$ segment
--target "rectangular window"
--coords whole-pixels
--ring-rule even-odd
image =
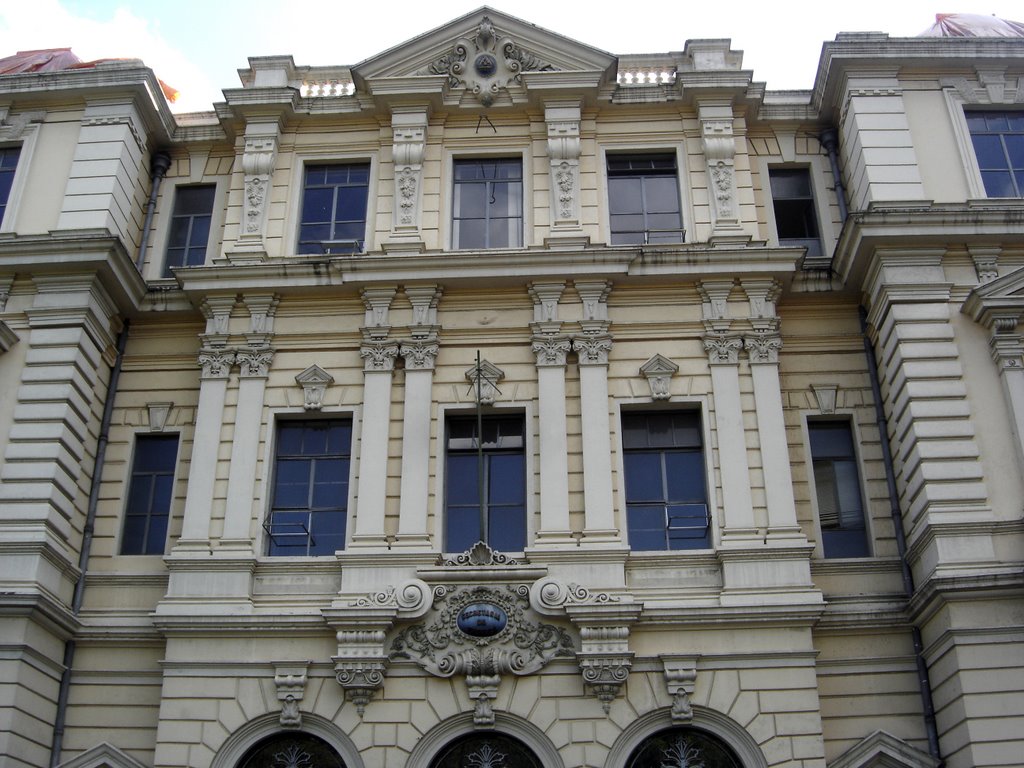
[[[860,481],[851,427],[848,421],[809,421],[808,425],[815,486],[824,555],[828,558],[864,557],[869,555],[864,510],[860,488]]]
[[[128,491],[124,527],[121,545],[121,554],[127,555],[148,554],[163,554],[165,549],[178,445],[178,434],[153,434],[137,436]]]
[[[265,526],[269,540],[268,554],[274,556],[300,556],[329,555],[344,548],[345,542],[351,451],[352,428],[350,420],[317,420],[309,421],[280,422],[277,431],[271,509]]]
[[[478,541],[483,541],[493,548],[502,551],[523,551],[526,543],[526,513],[524,420],[522,416],[489,415],[483,418],[483,444],[479,445],[477,420],[475,416],[450,417],[447,421],[446,490],[446,521],[445,552],[461,552],[468,550]]]
[[[20,153],[20,147],[9,147],[7,148],[0,148],[0,222],[2,222],[4,217]]]
[[[607,155],[609,211],[611,230],[611,244],[646,244],[683,242],[685,235],[682,219],[676,160],[675,154],[640,154],[636,155]]]
[[[215,185],[198,185],[176,187],[173,212],[170,225],[164,270],[164,276],[171,276],[171,267],[192,266],[201,265],[205,263],[212,218],[215,190]]]
[[[453,218],[452,247],[456,249],[511,248],[523,246],[523,180],[521,159],[511,159],[467,159],[454,161]]]
[[[638,551],[701,549],[710,547],[710,520],[707,499],[706,478],[700,413],[696,411],[622,413],[622,437],[628,529],[631,549]]]
[[[358,253],[364,249],[370,169],[370,163],[349,164],[307,165],[305,171],[298,248],[298,254]]]
[[[1024,111],[1002,112],[977,111],[966,113],[967,123],[986,193],[989,197],[1024,198]]]
[[[809,170],[805,168],[769,168],[769,176],[777,234],[780,246],[795,247],[806,247],[808,257],[822,256],[822,248]]]

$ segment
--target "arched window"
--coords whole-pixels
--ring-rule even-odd
[[[291,732],[273,735],[258,742],[246,751],[236,768],[346,768],[345,763],[334,749],[324,740],[307,733],[297,732]]]
[[[694,728],[676,727],[660,731],[650,736],[634,749],[626,763],[626,768],[743,768],[736,754],[719,739],[706,732]]]
[[[543,768],[542,764],[533,752],[524,744],[517,739],[500,733],[490,733],[470,734],[456,740],[441,750],[431,763],[429,768]]]

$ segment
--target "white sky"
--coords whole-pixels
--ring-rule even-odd
[[[213,102],[222,100],[221,89],[238,87],[237,69],[247,67],[247,57],[290,53],[298,65],[351,65],[479,7],[482,0],[431,3],[424,0],[398,0],[359,2],[336,0],[174,0],[0,0],[0,58],[29,49],[71,47],[80,58],[141,57],[163,80],[181,92],[175,112],[210,109]],[[936,4],[936,0],[846,0],[842,2],[805,2],[650,0],[641,3],[557,2],[550,0],[493,0],[491,6],[566,36],[616,54],[681,51],[687,39],[731,37],[734,49],[744,51],[744,65],[771,89],[811,88],[822,43],[842,31],[884,31],[895,37],[914,36],[932,25],[937,12],[977,13],[1024,21],[1024,7],[1019,0],[957,0],[954,8]]]

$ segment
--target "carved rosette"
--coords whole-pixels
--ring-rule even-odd
[[[239,350],[236,354],[236,359],[240,367],[240,375],[244,378],[266,378],[274,356],[274,350],[267,347],[260,349],[247,349]]]
[[[531,348],[536,356],[536,367],[565,367],[567,355],[572,348],[572,340],[566,336],[534,336]]]
[[[439,352],[439,343],[431,341],[402,342],[400,349],[400,353],[405,362],[406,370],[433,370],[436,358]]]
[[[580,366],[595,365],[607,365],[609,352],[612,346],[612,339],[610,335],[600,335],[598,336],[578,336],[573,339],[572,345],[578,356],[578,362]]]
[[[234,350],[221,348],[207,348],[200,350],[198,356],[198,363],[202,370],[201,379],[225,379],[229,377],[231,368],[235,361],[236,354]]]
[[[779,351],[782,346],[782,339],[777,335],[760,335],[744,338],[744,347],[747,351],[751,364],[779,364]]]
[[[722,335],[708,335],[703,338],[704,348],[708,355],[709,363],[713,365],[735,365],[739,363],[738,355],[743,346],[742,338]]]
[[[391,372],[394,368],[394,362],[399,350],[399,344],[392,342],[375,342],[362,345],[360,349],[360,356],[364,359],[364,372]]]
[[[537,71],[554,70],[553,66],[521,48],[509,37],[500,37],[488,17],[484,16],[473,37],[461,39],[456,43],[451,51],[433,62],[420,74],[447,75],[448,87],[452,89],[463,88],[472,93],[483,106],[488,107],[492,105],[496,96],[511,84],[520,82],[520,73],[524,71]]]

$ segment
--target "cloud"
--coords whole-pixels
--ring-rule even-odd
[[[98,20],[77,15],[63,7],[57,0],[34,0],[7,5],[0,10],[0,57],[10,55],[19,50],[68,47],[84,61],[105,58],[138,58],[182,95],[173,107],[176,112],[210,109],[213,101],[221,99],[221,94],[208,75],[181,50],[167,41],[160,33],[158,25],[139,17],[126,7],[118,7],[109,18]]]

